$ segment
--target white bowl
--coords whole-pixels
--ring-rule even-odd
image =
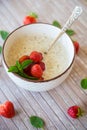
[[[60,43],[64,45],[67,50],[68,56],[68,64],[65,70],[59,75],[51,79],[42,81],[31,80],[23,78],[19,76],[18,75],[11,72],[8,72],[8,64],[6,62],[6,53],[10,45],[14,43],[15,39],[19,38],[22,35],[28,34],[28,35],[33,33],[34,31],[34,35],[36,32],[36,34],[40,34],[45,33],[45,34],[51,36],[49,37],[55,38],[58,34],[60,30],[56,27],[55,27],[52,25],[41,23],[34,23],[36,24],[31,24],[23,26],[20,27],[15,30],[9,35],[4,43],[2,52],[3,64],[6,71],[8,75],[13,81],[16,85],[22,88],[26,89],[30,91],[38,91],[36,92],[42,91],[46,91],[52,89],[56,87],[66,79],[70,72],[72,68],[75,56],[75,53],[73,44],[71,40],[67,34],[63,34],[63,35],[60,39]]]

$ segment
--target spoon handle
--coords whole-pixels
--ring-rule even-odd
[[[73,23],[81,14],[82,12],[82,8],[77,6],[76,6],[71,15],[62,29],[62,32],[65,32]]]
[[[81,14],[82,12],[82,7],[80,7],[76,6],[71,15],[67,21],[64,26],[61,30],[59,34],[57,36],[52,42],[51,45],[48,50],[49,51],[55,43],[61,36],[73,23]]]

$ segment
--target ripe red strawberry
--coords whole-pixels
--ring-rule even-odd
[[[42,77],[43,72],[39,64],[36,64],[32,66],[31,71],[32,76],[39,78]]]
[[[44,62],[40,62],[39,64],[44,72],[45,69],[45,65]]]
[[[28,55],[25,55],[19,58],[19,62],[21,63],[26,60],[30,59]]]
[[[72,106],[68,109],[67,113],[73,118],[76,118],[82,115],[82,111],[81,111],[80,107],[75,105],[76,106]]]
[[[24,22],[24,25],[28,24],[35,23],[37,22],[35,17],[31,16],[26,16],[24,19],[23,24]]]
[[[6,117],[7,118],[11,118],[15,116],[15,112],[13,103],[10,101],[6,101],[5,103],[0,105],[0,115]]]
[[[79,50],[79,46],[80,47],[78,42],[77,41],[73,41],[74,46],[75,48],[76,54],[77,54]]]
[[[34,61],[36,63],[40,62],[43,58],[42,53],[36,51],[32,51],[34,52],[31,52],[30,57],[30,59]]]

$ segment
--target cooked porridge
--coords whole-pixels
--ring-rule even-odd
[[[43,59],[44,64],[45,62],[46,69],[43,74],[44,79],[50,79],[55,77],[59,75],[63,72],[64,72],[68,65],[68,55],[66,50],[64,46],[60,43],[56,43],[52,48],[47,54],[44,54],[44,52],[46,52],[49,47],[49,46],[51,43],[52,39],[49,37],[45,36],[45,34],[41,35],[37,35],[27,36],[22,36],[16,40],[8,50],[6,55],[6,59],[8,66],[10,66],[15,65],[16,61],[22,56],[24,55],[28,55],[33,51],[38,51],[42,53],[44,58]]]

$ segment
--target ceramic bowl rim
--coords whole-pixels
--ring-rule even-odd
[[[69,66],[67,67],[67,69],[65,69],[65,71],[58,75],[58,76],[56,76],[53,78],[47,80],[42,80],[40,81],[40,80],[30,80],[30,79],[24,78],[20,76],[15,73],[12,72],[9,72],[12,73],[15,76],[25,81],[27,81],[27,82],[32,82],[33,83],[34,82],[34,83],[43,83],[43,82],[48,82],[60,78],[62,76],[70,69],[74,61],[75,58],[75,48],[74,45],[73,45],[73,48],[74,48],[74,55],[73,55],[73,58]],[[10,37],[12,34],[18,30],[26,26],[33,25],[33,24],[46,24],[46,25],[50,25],[58,29],[60,28],[53,26],[52,24],[49,24],[49,23],[43,23],[44,22],[32,23],[32,24],[23,25],[18,27],[18,28],[15,29],[8,36],[5,41],[4,41],[3,48],[2,48],[2,57],[3,57],[3,61],[4,61],[4,63],[7,69],[9,68],[6,62],[6,63],[5,56],[4,56],[4,48],[5,48],[5,45],[9,37]],[[66,34],[71,41],[70,37]],[[71,42],[72,42],[72,41]],[[73,43],[72,43],[73,44]]]

